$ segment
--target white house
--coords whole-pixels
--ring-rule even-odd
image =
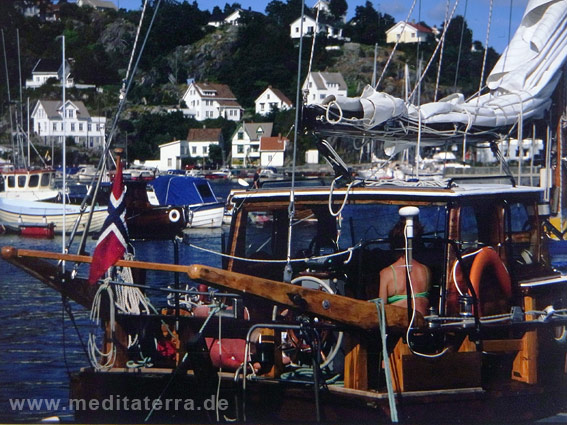
[[[92,7],[98,10],[118,10],[118,8],[112,1],[106,0],[77,0],[76,4],[80,7],[87,6]]]
[[[75,143],[89,149],[98,150],[102,150],[105,142],[105,134],[106,118],[91,116],[82,101],[67,101],[65,105],[65,132],[63,126],[63,109],[61,101],[55,101],[39,100],[34,107],[31,116],[33,120],[33,130],[36,136],[42,140],[44,145],[62,144],[63,137],[74,137]]]
[[[160,158],[158,168],[161,171],[165,171],[175,169],[182,169],[182,160],[189,157],[189,149],[187,140],[176,140],[158,146],[160,150]]]
[[[199,121],[210,119],[215,119],[221,117],[233,121],[240,121],[242,116],[243,109],[230,89],[227,85],[210,83],[199,83],[192,81],[181,99],[187,104],[186,114]]]
[[[268,137],[272,135],[273,123],[263,122],[265,123],[243,123],[238,126],[232,137],[232,155],[231,164],[234,166],[244,166],[257,165],[260,159],[260,139],[265,136]]]
[[[303,27],[301,24],[301,17],[298,18],[290,24],[290,37],[293,39],[297,39],[301,37],[303,32],[303,36],[311,36],[314,34],[318,34],[323,33],[328,38],[343,39],[342,33],[342,29],[334,23],[329,21],[325,16],[321,15],[320,14],[318,22],[316,18],[306,13],[303,18]]]
[[[303,92],[307,92],[307,104],[312,104],[319,103],[326,97],[330,95],[334,95],[337,97],[347,97],[347,85],[341,73],[337,72],[311,72],[308,75],[302,87]]]
[[[265,136],[260,139],[260,165],[263,167],[273,166],[274,167],[280,167],[284,165],[284,157],[286,146],[289,140],[286,138],[280,135],[273,137],[269,137]]]
[[[264,92],[255,100],[255,110],[256,114],[266,115],[273,111],[282,110],[286,110],[291,109],[293,105],[289,98],[278,89],[268,86]]]
[[[26,88],[30,88],[34,89],[39,87],[46,83],[49,79],[53,78],[60,82],[63,73],[61,60],[43,59],[39,59],[32,70],[32,78],[27,80],[25,84]],[[70,88],[74,86],[74,82],[71,76],[71,69],[68,61],[65,61],[65,74],[66,87]]]
[[[190,156],[194,158],[199,157],[204,158],[208,158],[211,145],[220,145],[223,139],[222,133],[222,129],[218,128],[190,128],[188,134],[187,139],[189,152]]]
[[[242,16],[243,10],[241,9],[236,9],[235,11],[230,14],[224,19],[224,23],[230,25],[235,25],[235,26],[239,25],[239,22]]]
[[[412,43],[425,42],[430,34],[434,34],[432,30],[422,25],[408,22],[400,21],[386,31],[386,43]]]
[[[207,25],[212,26],[218,28],[224,25],[226,16],[222,13],[212,14],[211,16],[207,24]]]

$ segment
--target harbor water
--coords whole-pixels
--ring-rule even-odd
[[[24,423],[37,422],[46,417],[57,416],[64,421],[73,421],[73,413],[68,410],[70,374],[90,365],[85,349],[89,332],[92,328],[88,310],[72,302],[68,303],[67,312],[60,294],[21,270],[0,259],[0,318],[2,325],[0,332],[0,423]],[[188,229],[184,242],[179,243],[179,263],[184,264],[197,263],[221,267],[221,257],[208,251],[221,252],[221,239],[228,231],[228,227],[213,229]],[[174,262],[174,247],[172,241],[133,241],[136,259],[144,261]],[[61,236],[51,240],[24,238],[16,235],[0,235],[0,245],[22,248],[61,252]],[[234,185],[226,184],[213,184],[215,195],[224,199]],[[96,241],[90,239],[87,244],[87,252],[92,252]],[[148,276],[148,284],[162,286],[168,283],[152,281],[152,276]],[[86,275],[89,270],[82,266],[81,275]],[[194,248],[189,244],[208,249],[205,251]],[[166,300],[157,300],[160,306]],[[182,284],[188,279],[181,276]]]
[[[24,423],[37,422],[47,417],[57,416],[64,421],[73,421],[73,412],[68,410],[70,374],[90,365],[86,351],[87,337],[91,327],[87,310],[77,304],[64,302],[58,293],[22,271],[4,261],[0,261],[0,318],[2,325],[0,332],[0,423]],[[197,263],[220,267],[221,257],[211,252],[220,252],[223,238],[228,232],[228,228],[189,230],[183,243],[178,244],[180,264]],[[144,261],[174,262],[174,245],[171,241],[133,242],[137,259]],[[61,237],[51,240],[29,239],[11,235],[2,235],[0,239],[0,245],[61,252]],[[558,266],[567,272],[567,247],[562,241],[553,248]],[[225,197],[233,186],[215,184],[213,188],[218,196]],[[171,282],[158,282],[150,274],[147,280],[150,285],[164,286]],[[95,242],[92,238],[87,245],[87,251],[92,252]],[[182,285],[187,281],[187,277],[181,277]],[[86,274],[86,269],[81,269],[81,274]],[[158,300],[160,306],[166,301]],[[111,414],[107,422],[112,423]],[[194,247],[204,247],[206,251]]]

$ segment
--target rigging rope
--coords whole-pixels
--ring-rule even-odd
[[[437,101],[438,92],[439,88],[442,65],[443,59],[445,41],[444,38],[441,46],[439,62],[437,70],[436,82],[434,94],[433,101]],[[447,27],[451,24],[448,19],[450,0],[446,0],[446,5],[444,22],[444,26]]]
[[[457,84],[460,64],[464,35],[465,26],[466,22],[466,17],[468,4],[468,0],[465,0],[465,3],[463,17],[462,21],[460,38],[458,54],[455,73],[454,84],[453,89],[455,93],[457,90]]]
[[[117,126],[119,118],[126,103],[128,93],[130,89],[137,69],[154,22],[162,0],[157,0],[155,6],[154,12],[145,35],[144,39],[125,89],[121,94],[120,102],[111,127],[106,145],[99,161],[97,168],[100,171],[95,185],[93,185],[94,189],[91,194],[91,208],[89,215],[87,228],[84,230],[82,238],[76,253],[81,254],[84,250],[89,227],[96,202],[97,195],[105,170],[106,162]],[[86,196],[81,204],[81,211],[80,216],[76,221],[68,242],[67,249],[69,251],[79,225],[80,219],[86,208],[88,196]]]
[[[417,82],[415,87],[409,97],[411,99],[416,91],[420,86],[431,65],[445,38],[448,31],[448,25],[443,30],[442,34],[439,41],[436,46],[435,50],[432,54],[430,59],[426,66]],[[452,20],[460,0],[457,0],[453,8],[449,17],[449,21]]]
[[[395,52],[400,42],[401,37],[397,39],[395,44],[382,71],[377,83],[376,82],[375,90],[379,87],[381,82],[385,75],[387,69],[393,58]],[[407,16],[403,23],[401,30],[402,34],[411,16],[418,0],[414,0],[411,6]]]

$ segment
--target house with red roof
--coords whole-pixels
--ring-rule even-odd
[[[281,135],[271,137],[267,136],[261,137],[260,142],[260,166],[265,167],[271,166],[274,167],[282,167],[284,164],[284,159],[286,146],[289,141],[286,137],[282,137]]]
[[[233,121],[240,121],[244,110],[237,100],[235,96],[228,85],[223,84],[191,81],[187,89],[182,98],[187,107],[184,111],[185,114],[199,121],[210,119],[215,119],[221,117]]]
[[[400,21],[386,31],[386,43],[412,43],[425,42],[428,36],[433,35],[433,30],[423,25],[410,22]]]

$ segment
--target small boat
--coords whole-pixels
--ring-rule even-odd
[[[177,236],[181,235],[183,230],[187,225],[187,213],[185,208],[176,206],[167,205],[163,206],[150,204],[147,194],[146,181],[130,181],[125,184],[127,188],[125,197],[126,209],[126,221],[129,237],[135,240],[170,240]]]
[[[82,165],[84,166],[80,166],[78,171],[74,174],[74,178],[78,179],[79,182],[86,183],[91,183],[95,178],[98,174],[98,172],[97,168],[93,165]]]
[[[204,178],[185,176],[166,175],[157,177],[156,179],[148,183],[148,197],[150,204],[155,205],[184,207],[187,211],[187,228],[207,227],[209,228],[220,227],[222,224],[224,211],[224,203],[217,199],[208,181]]]
[[[46,201],[56,199],[59,192],[54,186],[55,180],[55,171],[51,169],[35,169],[31,170],[23,169],[18,169],[14,170],[7,170],[0,173],[0,199],[8,199],[34,201]]]
[[[56,233],[62,233],[63,225],[63,205],[58,203],[9,199],[4,199],[0,198],[0,222],[14,226],[19,226],[24,223],[27,225],[44,225],[47,223],[54,223]],[[77,229],[79,233],[83,232],[86,226],[89,212],[88,207],[82,215],[80,206],[67,204],[65,206],[65,231],[69,232],[73,229],[76,219],[80,217],[80,223]],[[93,233],[100,231],[108,210],[104,207],[95,207],[92,217],[91,226],[89,231]]]

